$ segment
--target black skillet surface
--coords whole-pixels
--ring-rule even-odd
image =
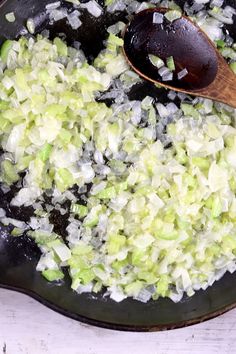
[[[15,238],[9,235],[9,229],[0,227],[0,287],[14,290],[28,294],[47,306],[67,316],[80,321],[99,326],[114,329],[136,331],[153,331],[181,327],[200,322],[214,317],[236,306],[236,274],[227,274],[219,281],[205,291],[198,291],[192,298],[185,298],[177,304],[168,299],[160,299],[156,301],[150,301],[146,304],[130,299],[117,303],[102,294],[77,294],[70,289],[70,281],[68,277],[60,285],[48,283],[35,269],[40,253],[34,242],[25,236]],[[114,16],[105,15],[101,18],[95,19],[84,13],[83,20],[84,26],[76,31],[71,30],[63,21],[59,21],[56,25],[50,26],[44,10],[46,4],[54,0],[6,0],[0,2],[0,43],[6,38],[15,38],[24,32],[24,25],[29,16],[37,19],[37,26],[38,32],[46,28],[50,29],[50,34],[52,38],[59,33],[65,33],[67,41],[70,45],[75,40],[79,40],[89,60],[93,59],[102,48],[102,42],[105,37],[105,27],[124,18],[124,14],[119,13]],[[9,204],[14,190],[5,195],[0,191],[0,207],[5,207],[8,216],[15,217],[27,221],[32,213],[31,208],[10,208]],[[167,99],[165,90],[157,90],[149,82],[134,88],[130,94],[130,99],[140,99],[146,95],[157,95],[159,101],[163,102]],[[65,229],[65,220],[61,220],[56,213],[54,219],[56,231],[63,234]],[[5,13],[15,11],[16,21],[10,25],[5,19]],[[227,28],[236,41],[236,27],[235,23]],[[236,0],[226,2],[236,8]],[[182,8],[185,1],[176,1]]]

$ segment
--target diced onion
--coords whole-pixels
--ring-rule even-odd
[[[42,254],[37,267],[47,281],[59,281],[64,278],[64,266],[68,271],[72,281],[71,288],[80,294],[84,292],[98,292],[105,286],[107,295],[117,302],[130,297],[142,302],[167,297],[178,303],[186,293],[190,297],[199,289],[205,289],[223,276],[226,271],[235,272],[236,196],[236,139],[235,110],[231,107],[206,99],[168,90],[165,99],[148,88],[144,96],[140,89],[144,83],[128,65],[122,52],[123,42],[121,33],[126,25],[119,21],[108,28],[108,36],[103,49],[92,63],[87,61],[80,43],[76,41],[71,49],[60,37],[53,40],[40,36],[5,42],[1,49],[0,128],[2,152],[0,162],[1,192],[5,201],[12,194],[10,208],[0,209],[0,222],[9,228],[13,237],[25,233],[37,243]],[[231,37],[223,29],[223,23],[231,23],[236,10],[228,6],[223,9],[221,0],[212,0],[209,6],[203,6],[210,1],[198,0],[190,5],[185,4],[184,9],[215,41],[221,53],[235,70],[235,46]],[[82,25],[80,18],[85,8],[95,18],[101,16],[103,9],[95,0],[80,4],[75,0],[69,0],[72,4],[63,7],[59,1],[45,5],[50,24],[63,19],[75,31]],[[179,69],[174,57],[169,56],[165,62],[149,53],[150,66],[154,66],[163,81],[170,81],[175,74],[180,80],[188,74],[187,68]],[[158,0],[151,3],[125,0],[105,0],[107,12],[126,11],[129,16],[140,10],[157,6]],[[28,222],[10,217],[11,207],[34,210]],[[165,14],[164,21],[174,21],[182,16],[177,4],[169,2],[170,11]],[[154,12],[151,25],[162,24],[163,14]],[[26,24],[30,33],[34,33],[34,25],[29,18]],[[62,223],[67,230],[61,230]]]
[[[9,14],[8,12],[5,16],[6,20],[11,23],[15,22],[15,16],[14,12],[10,12]]]

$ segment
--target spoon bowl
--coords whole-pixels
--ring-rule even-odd
[[[127,60],[131,66],[139,75],[148,80],[174,90],[183,92],[194,95],[201,96],[226,103],[236,108],[236,76],[206,34],[195,24],[189,18],[182,16],[171,21],[168,16],[169,10],[165,8],[152,8],[140,12],[135,15],[126,29],[124,36],[124,52]],[[174,65],[170,71],[168,67],[168,60],[171,60]],[[156,58],[158,65],[154,64],[150,57]],[[163,66],[160,63],[162,60]]]

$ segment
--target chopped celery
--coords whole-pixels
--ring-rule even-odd
[[[114,187],[110,187],[106,188],[97,194],[97,197],[100,199],[111,199],[115,197],[116,195],[116,188]]]
[[[124,43],[123,39],[118,37],[111,33],[109,34],[108,43],[116,44],[114,45],[119,46],[123,46],[123,41]]]
[[[68,48],[67,46],[60,38],[56,37],[53,42],[56,45],[58,54],[60,55],[58,56],[67,56],[68,54]]]
[[[45,144],[45,145],[39,153],[39,158],[44,162],[46,162],[49,158],[52,148],[52,145],[48,144]]]
[[[41,230],[34,230],[36,231],[31,231],[27,233],[37,242],[37,244],[41,245],[45,245],[54,240],[58,239],[59,236],[55,233],[51,233]]]
[[[157,283],[157,293],[163,297],[165,297],[169,287],[169,279],[168,275],[165,275],[165,274],[161,276]]]
[[[21,236],[22,235],[24,231],[22,229],[15,227],[14,228],[11,232],[11,235],[15,237]]]
[[[109,253],[110,254],[114,254],[118,253],[122,246],[123,247],[125,245],[126,241],[126,237],[122,235],[117,234],[109,237],[108,242],[107,248]]]
[[[58,270],[47,269],[47,270],[42,271],[42,275],[49,281],[51,282],[54,281],[58,281],[63,279],[64,277],[64,273],[62,271]]]
[[[236,61],[231,63],[230,62],[230,67],[236,75]]]
[[[6,40],[1,46],[0,54],[1,60],[2,60],[4,64],[5,63],[7,62],[8,55],[10,50],[11,50],[13,43],[14,42],[10,40]]]
[[[72,249],[72,254],[75,255],[85,255],[91,252],[92,250],[92,246],[90,246],[85,244],[81,244],[76,246]]]
[[[160,68],[163,66],[164,66],[164,61],[160,58],[157,56],[150,54],[148,56],[150,61],[152,64],[153,65],[159,69]]]
[[[10,185],[15,182],[19,179],[19,174],[18,176],[16,165],[14,165],[8,160],[4,160],[1,164],[2,173],[2,177],[5,183],[9,184]]]
[[[91,282],[95,277],[95,275],[92,270],[93,269],[83,269],[77,273],[76,276],[77,277],[80,279],[81,283],[86,285],[87,284]]]
[[[129,295],[129,296],[133,296],[134,297],[138,296],[139,293],[143,286],[143,282],[138,280],[125,286],[125,293]]]
[[[190,104],[186,103],[182,103],[181,105],[181,109],[183,110],[184,115],[193,117],[195,118],[199,118],[200,116],[199,112]]]
[[[172,22],[182,17],[182,15],[181,11],[177,10],[172,10],[168,11],[164,14],[165,18],[171,22]]]
[[[123,40],[117,36],[124,24],[111,26],[105,46],[91,66],[87,61],[82,50],[68,47],[59,37],[52,41],[40,36],[5,42],[1,48],[2,78],[0,85],[0,143],[2,151],[1,170],[2,192],[7,193],[11,185],[21,179],[15,186],[19,188],[11,202],[12,206],[34,206],[34,216],[29,220],[28,225],[8,217],[4,210],[0,210],[0,220],[4,225],[13,224],[12,236],[19,236],[24,231],[35,240],[43,254],[36,268],[50,281],[59,280],[64,276],[61,267],[67,267],[72,281],[71,287],[79,293],[90,291],[98,292],[104,286],[113,299],[120,301],[129,295],[146,303],[150,298],[167,297],[179,302],[185,292],[190,297],[198,288],[204,288],[226,270],[234,271],[236,256],[235,226],[236,218],[236,144],[235,113],[233,109],[206,99],[193,98],[173,91],[167,91],[167,102],[160,103],[150,96],[139,98],[139,85],[136,89],[138,96],[131,100],[128,94],[133,85],[142,81],[127,65],[122,52]],[[224,56],[230,59],[230,66],[235,71],[235,46],[218,41],[217,45]],[[66,241],[53,231],[53,218],[66,218]],[[171,1],[169,7],[174,10],[165,13],[170,22],[182,15]],[[160,58],[150,55],[149,60],[158,68],[165,65]],[[175,70],[174,57],[168,57],[166,63],[170,71]],[[181,101],[180,108],[174,101],[176,97]],[[114,7],[107,0],[108,11]]]
[[[173,56],[171,56],[167,58],[167,67],[168,67],[170,71],[174,71],[175,69],[175,65]]]
[[[88,207],[86,207],[86,206],[74,203],[72,203],[71,208],[71,212],[78,215],[78,216],[82,218],[86,216],[88,213]]]
[[[57,187],[60,191],[64,191],[73,185],[75,181],[74,180],[73,176],[69,170],[64,168],[60,168],[56,173],[55,178],[55,182]]]
[[[223,40],[216,40],[216,43],[217,47],[222,48],[224,48],[226,44]]]

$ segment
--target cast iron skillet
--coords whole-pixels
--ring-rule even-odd
[[[15,290],[29,295],[51,308],[71,318],[97,326],[113,329],[135,331],[153,331],[181,327],[200,322],[214,317],[236,306],[236,273],[232,274],[227,273],[223,278],[205,291],[199,291],[191,298],[185,298],[177,304],[168,299],[161,299],[157,301],[150,301],[145,304],[129,299],[117,303],[102,294],[77,294],[70,289],[70,282],[67,275],[65,281],[60,285],[48,283],[35,269],[40,253],[33,241],[25,236],[15,238],[9,235],[9,229],[0,227],[0,287]],[[49,25],[44,9],[46,4],[54,0],[6,0],[0,2],[0,44],[6,38],[15,38],[24,32],[24,25],[28,17],[34,17],[37,21],[38,32],[45,28],[50,28],[51,38],[63,31],[66,35],[66,40],[70,45],[75,40],[82,41],[82,47],[90,61],[96,56],[103,46],[106,26],[116,22],[120,19],[124,19],[124,14],[119,13],[114,16],[104,16],[96,20],[85,13],[83,17],[84,26],[77,31],[73,31],[62,21],[53,26]],[[15,217],[27,221],[32,213],[31,208],[11,208],[9,203],[15,190],[13,189],[5,195],[0,191],[0,207],[4,207],[7,211],[8,216]],[[130,93],[130,99],[141,99],[147,94],[157,96],[159,101],[164,103],[167,99],[165,90],[157,90],[150,83],[146,83],[133,89]],[[54,217],[55,231],[65,235],[66,220],[62,220],[55,212]],[[16,22],[10,25],[5,19],[5,14],[14,10],[16,17]],[[226,27],[236,41],[236,18],[234,25]],[[236,8],[236,0],[224,2]],[[175,1],[183,7],[184,1]]]

